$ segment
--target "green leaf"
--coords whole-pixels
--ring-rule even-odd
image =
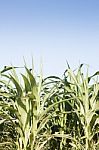
[[[34,88],[32,87],[36,85],[36,81],[34,77],[29,69],[25,67],[26,70],[30,80],[31,88]]]
[[[4,69],[0,72],[3,73],[7,71],[12,70],[13,68],[17,69],[15,68],[21,68],[19,67],[14,67],[8,66],[4,66]]]
[[[0,119],[0,125],[6,121],[6,119],[2,119],[1,121]]]
[[[30,90],[31,92],[31,87],[28,79],[25,75],[21,74],[23,78],[25,86],[25,91],[27,94]]]
[[[22,90],[19,84],[15,78],[14,77],[10,75],[11,79],[15,86],[17,90],[19,96],[23,95],[22,94]]]

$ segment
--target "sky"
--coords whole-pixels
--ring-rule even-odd
[[[44,76],[55,75],[61,76],[67,68],[66,60],[70,64],[71,68],[77,68],[80,63],[88,64],[90,68],[91,73],[99,70],[99,0],[2,0],[0,3],[0,68],[6,65],[8,66],[12,64],[15,66],[24,66],[24,61],[23,57],[24,57],[29,67],[31,66],[32,62],[32,58],[33,56],[35,72],[39,72],[41,63],[43,66],[43,72]]]

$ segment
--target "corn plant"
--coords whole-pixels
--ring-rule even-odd
[[[1,147],[5,146],[6,150],[8,149],[25,150],[98,150],[99,148],[99,139],[98,141],[99,135],[99,89],[98,78],[93,78],[99,74],[97,71],[93,76],[88,76],[88,70],[85,75],[82,70],[83,64],[76,71],[72,71],[68,64],[68,69],[65,71],[63,79],[55,76],[51,76],[43,79],[41,74],[38,78],[34,76],[33,69],[31,70],[25,66],[25,74],[21,73],[20,79],[16,72],[16,67],[10,67],[6,68],[1,72],[0,87],[0,127],[5,128],[7,123],[7,125],[12,125],[6,131],[13,134],[13,138],[11,139],[10,136],[6,136],[11,140],[2,140],[0,142]]]
[[[23,75],[22,73],[22,76],[24,83],[21,84],[13,67],[12,71],[13,69],[12,74],[8,75],[3,74],[2,76],[6,77],[8,81],[7,85],[3,80],[4,86],[8,87],[9,91],[1,91],[1,93],[0,95],[3,96],[3,102],[6,106],[7,111],[6,118],[9,117],[9,118],[13,123],[16,129],[18,134],[16,142],[17,148],[19,150],[33,149],[37,146],[38,132],[40,132],[42,129],[44,125],[43,123],[42,126],[41,126],[37,124],[41,124],[43,120],[40,119],[40,117],[42,113],[43,110],[41,106],[40,94],[41,82],[41,78],[38,86],[36,82],[36,81],[30,70],[25,67],[27,75]],[[14,115],[16,116],[12,119],[8,113],[9,110],[12,110]],[[46,119],[45,120],[46,123],[47,119],[47,118],[43,112],[42,118]],[[6,113],[6,111],[4,111],[1,113]],[[9,105],[7,105],[7,104],[9,100]]]
[[[98,142],[99,134],[99,114],[96,113],[99,108],[99,101],[98,97],[99,89],[99,85],[97,81],[94,81],[94,84],[91,85],[90,82],[91,81],[93,76],[91,77],[88,76],[88,70],[85,76],[83,72],[82,71],[82,66],[84,65],[81,65],[76,73],[74,73],[69,67],[66,71],[67,76],[68,80],[71,84],[70,85],[69,83],[70,87],[65,86],[65,89],[69,92],[71,97],[73,97],[73,101],[71,101],[71,105],[73,110],[77,117],[71,119],[76,121],[76,124],[74,124],[74,136],[76,140],[78,135],[80,140],[78,144],[76,143],[71,143],[77,150],[80,144],[84,145],[83,146],[81,149],[89,150],[96,149],[97,145],[99,146]],[[77,129],[76,125],[80,127]],[[76,130],[78,130],[77,134],[76,131]],[[96,75],[95,73],[94,77]],[[96,136],[96,140],[95,138]]]
[[[59,105],[58,104],[63,102],[64,101],[62,98],[58,101],[55,102],[56,94],[58,90],[57,91],[57,86],[54,85],[49,88],[51,90],[48,92],[44,92],[43,86],[45,85],[45,81],[43,84],[42,79],[41,75],[38,82],[37,83],[36,80],[32,72],[26,67],[25,66],[26,74],[21,74],[22,78],[20,82],[19,78],[16,72],[14,67],[9,67],[11,68],[1,72],[1,76],[2,78],[0,82],[1,82],[3,87],[0,92],[0,96],[2,97],[1,110],[0,110],[3,116],[4,114],[6,120],[9,119],[12,123],[15,128],[17,135],[15,143],[17,149],[20,150],[37,150],[44,149],[44,147],[52,138],[60,136],[62,137],[62,135],[56,134],[55,135],[51,133],[50,121],[51,121],[56,112],[55,108]],[[9,74],[5,74],[7,70],[10,70]],[[52,102],[50,101],[48,100],[52,100]],[[11,113],[12,111],[12,115],[11,117]]]

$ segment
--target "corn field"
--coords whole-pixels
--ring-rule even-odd
[[[72,70],[69,65],[65,71],[62,78],[55,76],[51,76],[44,78],[43,77],[41,72],[39,76],[35,76],[33,69],[29,69],[25,64],[24,73],[17,73],[18,68],[12,66],[10,67],[5,67],[0,73],[0,150],[99,150],[99,79],[98,81],[99,72],[97,72],[91,76],[89,75],[87,66],[81,64],[76,70]]]

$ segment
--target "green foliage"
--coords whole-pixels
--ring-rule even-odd
[[[25,65],[25,73],[17,75],[15,67],[9,67],[1,71],[0,88],[0,150],[4,149],[6,150],[10,149],[25,150],[99,150],[99,91],[98,76],[98,72],[91,76],[88,75],[88,69],[83,71],[83,67],[82,63],[76,71],[72,71],[68,64],[68,69],[65,71],[63,79],[55,76],[51,76],[43,79],[41,74],[37,79],[34,75]]]

